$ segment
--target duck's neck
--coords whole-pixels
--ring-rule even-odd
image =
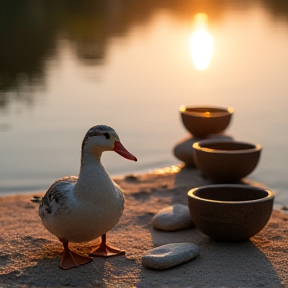
[[[87,152],[82,152],[80,173],[79,174],[78,180],[76,184],[74,189],[74,193],[77,198],[84,198],[90,201],[97,201],[97,198],[99,198],[99,194],[107,193],[110,189],[114,190],[114,184],[110,177],[108,173],[102,164],[100,159],[102,153],[96,154],[85,151]]]

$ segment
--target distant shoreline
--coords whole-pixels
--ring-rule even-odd
[[[136,170],[132,172],[128,173],[118,174],[110,174],[112,179],[120,179],[130,175],[134,175],[149,174],[154,173],[158,171],[163,171],[171,169],[171,167],[177,167],[179,168],[184,167],[184,164],[178,164],[180,163],[173,165],[161,168],[153,168],[145,170]],[[0,197],[6,197],[19,195],[23,195],[38,194],[45,193],[53,182],[53,180],[46,188],[33,190],[33,189],[14,192],[15,191],[5,192],[0,192]],[[287,211],[288,207],[288,203],[286,204],[287,203],[278,202],[277,196],[276,194],[276,198],[274,201],[274,209],[285,213]],[[248,181],[248,182],[263,186],[273,191],[274,190],[269,187],[268,187],[263,184],[250,179],[245,178],[244,181]],[[194,167],[186,167],[189,169],[194,169]]]

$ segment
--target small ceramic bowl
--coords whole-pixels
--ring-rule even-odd
[[[205,175],[213,181],[217,183],[235,183],[251,173],[256,167],[259,161],[262,148],[261,145],[246,142],[214,140],[202,140],[193,144],[194,154],[193,154],[195,165]]]
[[[248,240],[253,236],[260,232],[265,226],[270,218],[273,209],[274,193],[268,190],[259,187],[237,184],[221,184],[215,185],[204,186],[190,190],[188,193],[188,203],[191,217],[198,229],[215,240],[228,241],[243,241]]]
[[[204,138],[207,134],[216,134],[222,132],[226,129],[230,122],[234,110],[232,107],[228,108],[214,107],[207,107],[185,106],[181,106],[180,110],[182,121],[185,127],[190,133],[196,137],[200,138]]]

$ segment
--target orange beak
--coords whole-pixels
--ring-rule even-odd
[[[137,158],[129,152],[126,149],[119,141],[115,141],[114,147],[114,151],[123,157],[129,160],[137,161]]]

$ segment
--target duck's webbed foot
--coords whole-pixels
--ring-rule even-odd
[[[59,238],[59,239],[62,243],[64,248],[62,258],[60,263],[60,267],[65,270],[89,263],[94,260],[93,259],[93,258],[77,254],[77,253],[71,251],[68,246],[69,242],[65,239]]]
[[[121,255],[125,254],[125,251],[121,250],[106,243],[106,234],[103,234],[102,237],[102,241],[100,245],[96,247],[96,249],[92,251],[89,255],[89,256],[96,257],[94,256],[107,257],[112,256]]]

